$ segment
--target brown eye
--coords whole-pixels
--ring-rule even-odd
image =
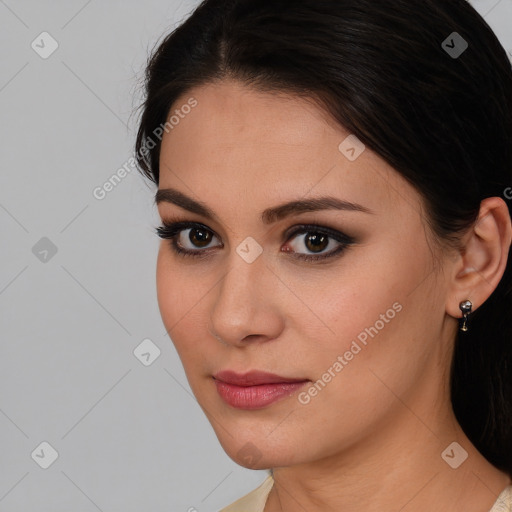
[[[329,238],[322,234],[310,234],[308,233],[305,239],[305,245],[310,251],[315,252],[319,252],[324,250],[328,245]]]
[[[342,245],[341,240],[337,241],[330,235],[328,235],[319,231],[309,230],[302,229],[292,237],[293,241],[288,243],[288,244],[298,256],[312,254],[312,255],[321,254],[328,248],[333,250]],[[327,251],[328,255],[331,251]]]
[[[208,251],[203,248],[209,245],[214,238],[217,238],[211,230],[200,224],[192,222],[171,222],[167,221],[161,226],[156,229],[156,233],[160,238],[169,240],[171,249],[181,256],[189,255],[191,256],[204,257]],[[217,245],[222,247],[222,244]]]
[[[347,248],[355,243],[355,239],[342,232],[323,226],[310,224],[299,226],[285,235],[288,241],[286,245],[287,248],[285,252],[298,259],[305,261],[311,262],[329,259],[342,254]]]
[[[213,236],[211,232],[202,228],[194,228],[190,230],[188,237],[189,240],[194,246],[202,248],[206,246],[210,243]]]
[[[301,225],[292,232],[288,231],[283,239],[288,241],[284,252],[295,258],[305,261],[311,262],[328,259],[340,255],[347,248],[355,243],[355,239],[339,231],[325,227],[313,225]],[[191,256],[199,258],[208,258],[211,251],[208,249],[215,247],[210,245],[213,239],[217,238],[213,231],[198,223],[183,222],[166,222],[155,230],[159,237],[169,240],[171,249],[181,256]],[[217,247],[222,248],[224,244],[220,243]],[[299,235],[305,237],[300,241]],[[324,251],[329,247],[330,251]]]

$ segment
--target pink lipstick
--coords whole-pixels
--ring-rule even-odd
[[[235,408],[251,410],[263,408],[283,398],[292,394],[310,381],[307,379],[301,379],[289,378],[261,371],[253,371],[243,374],[239,374],[230,370],[225,370],[217,373],[213,376],[218,392],[222,399],[228,404]]]

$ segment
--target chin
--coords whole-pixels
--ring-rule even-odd
[[[260,438],[250,440],[237,439],[235,443],[233,438],[222,440],[219,439],[224,450],[229,457],[239,465],[248,469],[259,470],[264,470],[272,468],[291,465],[296,463],[296,447],[292,446],[276,446],[271,444],[264,434]]]

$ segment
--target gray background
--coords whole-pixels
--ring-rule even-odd
[[[141,100],[140,87],[144,63],[151,48],[198,4],[198,0],[90,1],[0,0],[0,169],[0,330],[2,338],[0,364],[0,512],[53,512],[216,511],[256,487],[266,477],[265,471],[252,471],[238,466],[223,452],[212,429],[190,391],[183,369],[161,320],[156,299],[155,268],[159,240],[152,230],[160,223],[153,202],[154,188],[134,169],[102,199],[94,198],[93,189],[100,187],[132,157],[137,116],[132,113]],[[512,0],[473,0],[473,4],[485,18],[512,56]],[[52,462],[52,448],[59,454],[47,470],[40,466]],[[137,347],[147,338],[140,351],[147,355],[137,357]],[[59,48],[43,59],[54,43]]]

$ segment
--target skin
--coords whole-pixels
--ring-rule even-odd
[[[186,229],[178,239],[189,250],[210,251],[206,259],[175,255],[168,240],[162,240],[157,259],[157,290],[160,313],[182,362],[192,390],[227,454],[239,464],[249,467],[240,449],[250,450],[258,460],[249,466],[254,469],[274,468],[274,482],[264,512],[307,510],[314,511],[488,511],[510,479],[480,455],[455,420],[449,397],[449,368],[462,300],[471,299],[475,311],[493,291],[504,273],[512,230],[506,204],[499,197],[484,200],[478,222],[462,239],[467,251],[451,250],[437,243],[427,226],[422,198],[398,173],[368,148],[354,161],[349,161],[337,148],[348,134],[312,102],[297,97],[258,92],[231,80],[193,88],[173,105],[177,108],[193,96],[199,104],[162,139],[159,189],[171,187],[209,206],[219,218],[214,221],[167,202],[157,204],[161,219],[201,222],[215,235],[206,248],[192,245]],[[300,404],[295,393],[262,409],[247,411],[228,406],[218,394],[211,375],[225,368],[242,373],[255,369],[316,382],[350,346],[360,333],[377,322],[397,302],[403,307],[307,405]],[[321,262],[300,261],[291,254],[315,254],[302,233],[286,240],[285,229],[305,223],[330,227],[353,237],[356,241],[339,255]],[[295,214],[272,225],[262,224],[261,211],[286,201],[329,195],[363,205],[374,213],[327,210]],[[440,456],[454,440],[468,452],[468,458],[454,470]],[[248,264],[235,250],[250,235],[264,250],[254,262]],[[333,238],[323,254],[339,246]]]

